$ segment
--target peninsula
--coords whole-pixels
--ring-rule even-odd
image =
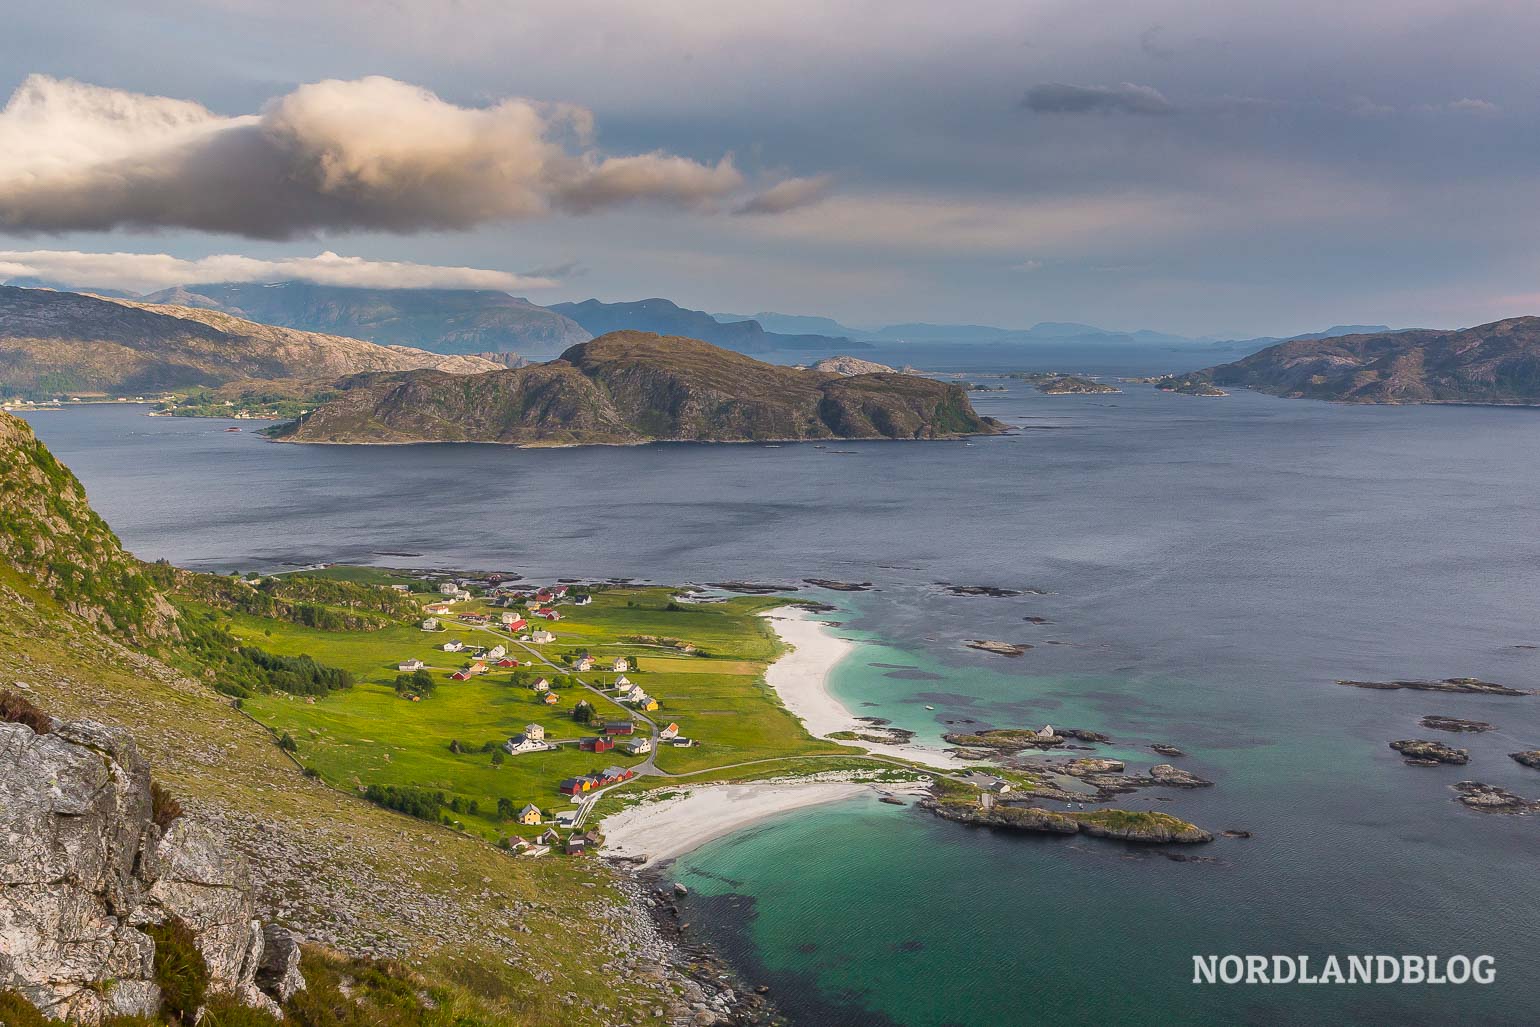
[[[691,441],[727,442],[850,439],[936,439],[1000,433],[1000,422],[977,415],[960,386],[896,372],[841,375],[768,364],[696,339],[622,330],[573,347],[551,362],[460,378],[433,370],[402,374],[346,391],[297,420],[272,430],[273,437],[290,442],[333,443],[487,442],[535,446]]]

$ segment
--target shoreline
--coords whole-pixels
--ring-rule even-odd
[[[605,839],[604,856],[617,862],[634,862],[638,871],[656,871],[709,842],[744,829],[762,821],[795,810],[848,800],[863,795],[916,795],[927,791],[923,782],[864,782],[850,779],[832,780],[809,779],[682,786],[679,794],[666,799],[640,802],[604,818],[599,825]]]
[[[872,731],[874,726],[860,720],[828,691],[828,679],[835,666],[856,648],[856,643],[838,636],[830,626],[813,618],[811,612],[795,606],[761,613],[789,651],[766,669],[766,681],[793,715],[800,719],[808,732],[818,738],[876,754],[898,758],[936,769],[958,769],[970,764],[936,747],[913,743],[888,743],[829,739],[829,735],[845,731]]]

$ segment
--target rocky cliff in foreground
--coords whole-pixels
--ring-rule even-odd
[[[999,423],[977,415],[961,387],[912,375],[881,373],[844,376],[769,364],[693,339],[619,331],[571,348],[554,362],[460,378],[422,371],[348,391],[280,431],[278,436],[297,442],[362,443],[465,441],[535,445],[628,444],[655,441],[752,441],[839,439],[933,439],[998,433]]]
[[[0,992],[15,991],[50,1017],[93,1025],[106,1016],[160,1014],[164,995],[157,979],[157,931],[175,922],[189,931],[206,967],[209,994],[227,994],[277,1016],[280,1002],[304,986],[296,940],[283,929],[260,923],[245,862],[229,855],[211,834],[178,811],[167,796],[152,791],[149,769],[129,735],[90,721],[38,722],[34,710],[31,724],[0,720],[0,909]],[[26,705],[13,694],[0,697],[0,705],[13,711]]]
[[[1540,317],[1517,317],[1462,330],[1415,330],[1369,333],[1322,339],[1300,339],[1273,346],[1238,361],[1205,369],[1195,375],[1219,386],[1240,386],[1279,396],[1365,403],[1453,403],[1503,405],[1540,405]]]

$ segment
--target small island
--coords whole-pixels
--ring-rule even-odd
[[[1016,372],[1007,376],[1033,384],[1038,392],[1047,395],[1114,394],[1122,392],[1116,386],[1099,382],[1085,376],[1062,374],[1055,372]]]

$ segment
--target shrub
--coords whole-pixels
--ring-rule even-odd
[[[51,729],[51,717],[20,693],[8,689],[0,691],[0,721],[24,724],[39,734],[47,734]]]
[[[162,993],[162,1013],[171,1021],[190,1027],[195,1023],[197,1011],[205,1002],[211,973],[197,947],[195,937],[185,923],[173,918],[162,924],[149,927],[147,932],[155,943],[153,967],[155,980]]]
[[[48,1027],[48,1022],[40,1011],[18,992],[12,990],[0,991],[0,1022],[10,1027]]]
[[[280,749],[290,753],[297,753],[297,743],[290,733],[284,732],[279,739],[277,743]]]
[[[183,809],[170,790],[153,779],[150,786],[152,805],[152,821],[164,831],[183,814]]]
[[[401,786],[370,784],[364,792],[365,799],[378,805],[422,819],[431,821],[440,820],[440,809],[445,804],[442,792],[435,793],[409,786]]]
[[[199,1027],[283,1027],[282,1022],[267,1012],[244,1005],[233,997],[225,995],[211,997],[206,1007],[203,1018],[199,1022]]]

